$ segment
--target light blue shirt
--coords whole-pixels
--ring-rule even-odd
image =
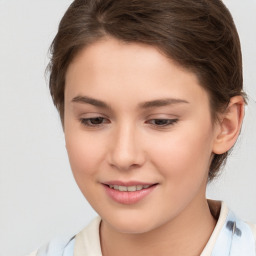
[[[254,235],[249,225],[244,222],[235,216],[233,212],[229,210],[224,224],[221,229],[214,246],[212,251],[211,256],[256,256],[255,239]],[[70,239],[64,239],[54,240],[39,250],[36,255],[39,256],[73,256],[74,252],[75,236]],[[100,256],[98,255],[81,255],[84,256]]]

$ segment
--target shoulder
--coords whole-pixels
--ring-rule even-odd
[[[215,228],[201,256],[206,256],[211,255],[215,256],[220,255],[226,255],[239,256],[243,255],[250,256],[256,256],[255,252],[256,230],[256,226],[245,222],[236,216],[227,206],[224,202],[216,202],[210,201],[209,204],[212,212],[214,213],[213,216],[217,217],[217,223]]]
[[[253,234],[255,242],[256,240],[256,224],[248,223],[247,221],[247,223],[251,230]]]
[[[64,237],[60,238],[57,238],[52,240],[37,250],[26,256],[73,256],[74,246],[75,241],[75,237],[69,238]]]
[[[100,229],[101,218],[97,217],[85,228],[79,233],[76,235],[75,250],[75,255],[95,255],[100,256],[102,255],[100,241],[99,229]]]
[[[225,224],[222,230],[222,234],[227,233],[231,234],[232,253],[235,255],[234,252],[240,250],[244,252],[242,255],[253,255],[255,256],[256,249],[255,244],[256,246],[256,225],[247,222],[241,219],[233,212],[223,203],[223,208],[229,209],[228,210],[228,214],[225,221]]]
[[[80,232],[76,235],[72,237],[68,237],[56,238],[52,240],[40,248],[36,251],[26,256],[62,256],[85,255],[101,255],[100,243],[99,230],[101,220],[100,217],[97,217],[86,227]]]

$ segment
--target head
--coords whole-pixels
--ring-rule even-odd
[[[50,74],[50,89],[53,100],[59,112],[62,123],[64,123],[64,99],[66,72],[70,64],[82,49],[106,37],[111,37],[124,42],[139,43],[157,48],[160,52],[180,66],[194,73],[197,77],[201,86],[208,93],[209,97],[211,114],[213,123],[218,121],[219,114],[225,110],[233,96],[244,95],[243,90],[242,63],[239,39],[231,14],[220,0],[212,1],[165,0],[161,1],[151,0],[75,0],[71,5],[62,19],[59,26],[59,30],[52,44],[51,50],[52,58],[49,66]],[[215,154],[212,159],[209,174],[209,181],[214,178],[227,158],[229,151],[221,154]]]
[[[68,9],[61,21],[58,32],[52,44],[52,58],[49,66],[50,72],[50,89],[53,100],[59,112],[64,129],[68,154],[75,178],[83,194],[99,214],[112,225],[126,232],[144,232],[165,223],[179,215],[188,207],[198,209],[204,196],[207,182],[215,177],[233,145],[239,133],[243,115],[242,64],[239,38],[230,13],[221,1],[155,0],[75,0]],[[137,202],[137,193],[134,198],[112,194],[115,182],[133,189],[149,183],[151,189],[142,189],[142,193],[151,193],[147,199]],[[105,196],[104,188],[110,197]],[[152,212],[152,207],[158,209]]]

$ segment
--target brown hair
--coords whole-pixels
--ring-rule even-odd
[[[51,46],[52,57],[49,65],[50,77],[49,87],[55,105],[59,111],[62,123],[64,116],[64,103],[65,75],[69,64],[81,49],[107,35],[126,42],[138,42],[154,46],[160,49],[165,55],[196,74],[202,87],[209,93],[213,120],[217,120],[217,114],[225,109],[229,102],[231,97],[238,95],[246,96],[242,91],[243,84],[242,69],[242,59],[239,38],[231,15],[221,0],[119,0],[75,0],[70,6],[60,22],[58,32]],[[212,161],[209,172],[209,180],[213,179],[228,156],[228,152],[220,155],[215,155]]]

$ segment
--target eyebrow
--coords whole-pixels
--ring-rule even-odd
[[[158,107],[162,107],[170,105],[178,104],[183,103],[188,104],[189,102],[185,100],[181,99],[173,98],[168,98],[164,99],[158,99],[141,103],[139,104],[139,108],[144,109]],[[107,109],[111,109],[111,107],[107,104],[104,102],[100,100],[85,96],[77,96],[72,99],[72,102],[79,103],[89,104],[100,108]]]
[[[159,99],[151,101],[149,101],[139,104],[139,107],[144,109],[149,108],[158,107],[162,107],[170,105],[178,104],[182,103],[189,104],[189,102],[185,100],[181,99],[173,98],[168,98],[164,99]]]
[[[77,96],[72,99],[72,102],[79,103],[89,104],[100,108],[107,109],[111,109],[111,107],[104,102],[103,101],[92,98],[85,96]]]

